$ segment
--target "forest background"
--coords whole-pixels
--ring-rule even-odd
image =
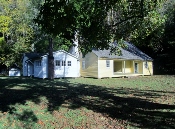
[[[22,59],[23,53],[30,52],[37,52],[44,53],[48,52],[49,44],[49,38],[53,38],[54,50],[62,49],[67,50],[73,45],[74,34],[78,32],[79,48],[82,52],[87,53],[94,47],[101,49],[110,48],[110,42],[117,41],[122,47],[122,41],[132,42],[134,44],[144,52],[154,59],[154,74],[175,74],[175,51],[175,1],[173,0],[119,0],[102,1],[98,0],[58,0],[7,0],[0,0],[0,63],[1,67],[0,72],[2,72],[2,69],[11,67],[13,64],[17,64],[20,68],[22,65]],[[116,48],[111,48],[111,51],[118,54],[120,49]]]

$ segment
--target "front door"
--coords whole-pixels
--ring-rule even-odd
[[[138,67],[139,69],[138,63],[134,63],[134,73],[138,73]]]

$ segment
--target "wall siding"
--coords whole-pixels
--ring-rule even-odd
[[[45,55],[42,59],[42,71],[43,73],[42,78],[48,78],[48,66],[47,68],[48,64],[48,57],[46,56]]]
[[[135,65],[136,62],[138,65],[138,73],[136,73],[137,74],[143,74],[143,62],[142,61],[134,60],[133,60],[131,64],[132,67],[131,72],[131,73],[135,74]]]
[[[99,68],[98,78],[111,77],[113,76],[113,60],[109,60],[110,62],[110,67],[106,67],[106,60],[99,59],[98,61],[99,65],[98,64]]]
[[[80,63],[79,60],[75,57],[74,57],[67,53],[62,51],[58,51],[53,53],[54,59],[54,78],[67,77],[79,77],[80,75],[80,65],[79,67]],[[35,68],[34,66],[34,77],[43,78],[48,78],[48,56],[46,55],[42,57],[41,62],[41,66],[36,66],[36,61],[38,60],[34,61]],[[55,60],[60,60],[61,62],[64,61],[66,62],[66,66],[62,66],[62,62],[60,66],[56,66],[55,64]],[[68,66],[68,61],[71,61],[71,66]]]
[[[36,66],[36,61],[38,60],[34,61],[34,77],[43,78],[43,70],[42,72],[43,67],[43,63],[44,63],[42,59],[41,62],[41,66]]]
[[[98,78],[98,57],[93,53],[87,53],[85,57],[80,59],[80,75],[83,77],[93,77]],[[82,61],[85,61],[85,69],[82,69]]]
[[[131,73],[131,61],[125,61],[125,73]]]
[[[144,70],[144,75],[153,75],[153,62],[151,61],[147,61],[148,65],[148,68],[145,68],[145,63],[147,62],[143,62],[143,70],[144,68],[143,72]]]
[[[139,63],[139,74],[143,74],[143,62],[141,61],[137,62]]]
[[[55,78],[66,77],[79,77],[79,65],[80,65],[78,60],[74,57],[66,53],[62,52],[57,52],[53,54],[54,58],[54,63],[55,65],[55,60],[59,60],[61,61],[61,65],[59,66],[54,65],[56,66],[54,66],[55,74]],[[66,66],[62,66],[62,61],[65,61],[66,62]],[[71,61],[71,66],[68,66],[67,62],[70,61]]]

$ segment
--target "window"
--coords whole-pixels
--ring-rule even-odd
[[[67,64],[69,66],[71,66],[71,61],[68,61]]]
[[[82,69],[85,69],[85,61],[82,61]]]
[[[55,66],[60,66],[60,60],[55,60]]]
[[[146,60],[145,64],[145,68],[148,68],[148,62]]]
[[[106,67],[110,67],[110,60],[106,60]]]
[[[62,61],[62,66],[66,66],[66,62],[64,61]]]
[[[36,65],[37,67],[41,66],[41,60],[37,60],[39,61],[36,61]]]

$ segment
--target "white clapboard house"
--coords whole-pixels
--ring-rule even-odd
[[[77,46],[73,47],[72,47],[69,52],[63,51],[65,50],[60,50],[53,52],[54,60],[54,78],[69,77],[79,77],[80,75],[80,65],[79,56],[77,53]],[[48,54],[34,53],[25,53],[23,56],[23,76],[33,76],[39,78],[48,78]]]

